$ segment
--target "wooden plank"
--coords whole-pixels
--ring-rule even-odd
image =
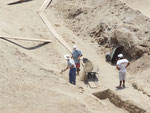
[[[43,12],[48,6],[52,1],[53,0],[45,0],[41,7],[40,6],[39,12]]]
[[[98,86],[93,82],[95,81],[88,81],[88,83],[91,89],[92,88],[97,88]]]
[[[21,40],[32,41],[45,42],[53,42],[51,40],[47,40],[39,39],[32,39],[24,38],[16,37],[4,36],[0,36],[0,38],[8,39],[12,39]]]
[[[70,48],[70,46],[66,43],[65,39],[64,41],[63,39],[56,31],[52,25],[49,21],[44,14],[44,11],[52,1],[53,0],[45,0],[41,7],[40,8],[39,13],[38,11],[39,15],[50,31],[59,42],[71,53],[72,53],[72,48]],[[81,59],[81,64],[84,65],[83,61]]]
[[[42,12],[39,13],[39,14],[44,23],[45,23],[50,31],[53,35],[65,48],[71,53],[72,53],[72,49],[66,42],[56,31],[52,25],[46,17],[44,13]]]
[[[97,88],[98,86],[98,80],[96,76],[97,72],[87,72],[86,75],[87,73],[88,80],[89,81],[87,81],[91,89],[92,88]]]

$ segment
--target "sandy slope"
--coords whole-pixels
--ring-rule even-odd
[[[120,0],[125,3],[130,7],[134,9],[138,10],[144,14],[145,15],[149,17],[150,17],[150,11],[149,13],[150,9],[150,6],[149,8],[150,2],[149,0]]]

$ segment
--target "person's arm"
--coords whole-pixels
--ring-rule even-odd
[[[74,65],[70,65],[72,66],[67,66],[63,71],[63,72],[70,68],[74,68]]]
[[[130,63],[129,61],[126,67],[127,68],[130,64]]]
[[[78,58],[79,61],[82,56],[82,53]]]
[[[68,65],[63,71],[63,72],[67,70],[68,69],[69,69]]]
[[[120,64],[118,60],[116,66],[116,67],[119,71],[120,70],[119,65]]]
[[[118,65],[117,64],[116,67],[119,71],[120,69]]]
[[[81,51],[79,51],[80,57],[79,55],[78,59],[79,61],[82,56],[83,56]]]

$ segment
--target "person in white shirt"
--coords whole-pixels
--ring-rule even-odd
[[[62,71],[67,71],[65,70],[70,69],[69,74],[69,81],[70,83],[75,85],[76,83],[76,65],[74,61],[70,56],[71,55],[66,54],[65,56],[64,54],[64,57],[67,61],[68,66]]]
[[[125,87],[125,83],[126,73],[126,68],[129,66],[130,62],[126,59],[124,59],[123,54],[119,54],[118,56],[118,60],[116,66],[116,67],[119,71],[119,78],[120,82],[119,87],[120,89],[123,81],[123,87]]]

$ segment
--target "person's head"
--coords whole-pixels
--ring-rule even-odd
[[[73,46],[73,50],[76,51],[77,51],[77,46]]]
[[[65,54],[64,57],[67,61],[71,58],[69,54]]]
[[[118,57],[119,59],[123,59],[123,54],[119,54]]]

